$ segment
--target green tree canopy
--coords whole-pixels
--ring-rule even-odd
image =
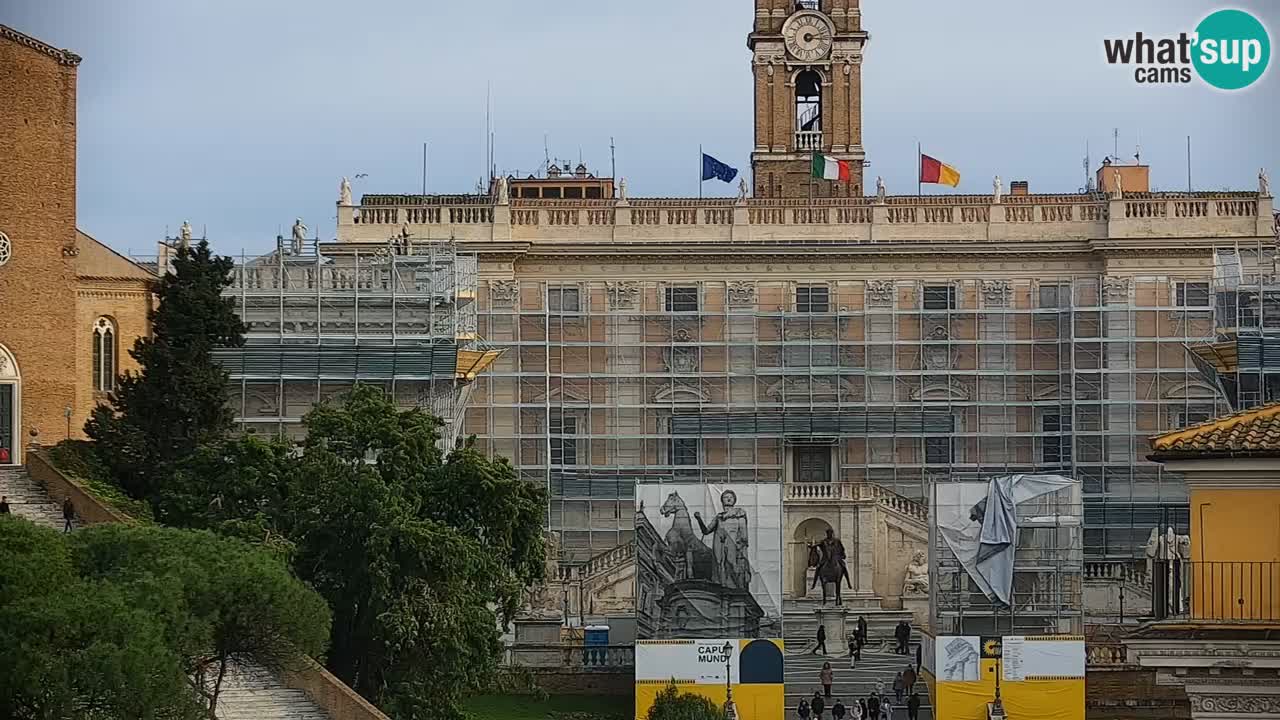
[[[291,575],[279,558],[239,541],[201,532],[117,525],[92,527],[66,536],[13,517],[0,517],[0,702],[0,717],[22,720],[184,720],[208,717],[228,666],[235,662],[280,667],[301,653],[320,654],[328,638],[328,613],[322,599]]]
[[[184,470],[192,478],[180,484],[190,496],[174,500],[172,517],[185,516],[191,524],[244,534],[284,538],[297,575],[313,585],[334,611],[328,669],[392,717],[459,717],[459,704],[469,692],[490,685],[501,651],[498,623],[512,617],[525,586],[541,578],[545,566],[542,527],[545,504],[543,489],[520,480],[508,461],[488,459],[468,445],[445,456],[440,449],[439,420],[419,410],[400,411],[380,388],[357,385],[339,404],[318,406],[307,417],[308,438],[298,458],[286,446],[245,437],[195,454]]]
[[[85,425],[85,433],[97,442],[96,448],[116,483],[131,497],[151,500],[176,464],[191,455],[200,445],[220,441],[228,433],[233,417],[227,405],[227,373],[211,358],[213,348],[242,346],[245,329],[235,312],[234,301],[221,295],[231,282],[232,260],[214,256],[203,239],[197,246],[179,248],[172,269],[157,282],[158,307],[151,312],[152,337],[138,339],[130,353],[140,366],[140,373],[120,376],[108,405],[98,405]]]
[[[726,714],[723,708],[704,696],[688,693],[681,693],[673,680],[669,685],[658,694],[647,715],[647,720],[726,720]]]

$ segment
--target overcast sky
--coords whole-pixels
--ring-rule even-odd
[[[430,142],[430,192],[470,192],[484,171],[485,86],[492,85],[499,169],[529,174],[542,165],[544,134],[554,158],[583,159],[600,175],[609,171],[611,136],[616,140],[618,175],[627,178],[631,196],[697,195],[698,147],[743,170],[749,169],[753,116],[747,35],[754,17],[751,0],[462,0],[273,1],[253,0],[0,0],[0,22],[79,53],[79,227],[119,249],[152,255],[155,241],[187,219],[223,252],[264,249],[300,215],[326,239],[334,234],[334,205],[340,176],[367,173],[354,192],[415,193],[421,186],[422,141]],[[1196,189],[1256,189],[1258,168],[1265,165],[1280,181],[1280,70],[1272,66],[1263,81],[1244,93],[1222,94],[1200,85],[1139,87],[1128,70],[1103,63],[1103,38],[1188,32],[1219,3],[1202,0],[1078,0],[1062,3],[1015,0],[863,0],[864,27],[872,34],[865,58],[863,103],[869,179],[882,174],[890,193],[914,193],[916,144],[962,171],[960,192],[989,193],[993,175],[1030,181],[1033,192],[1074,192],[1083,185],[1086,141],[1096,164],[1112,150],[1112,128],[1120,129],[1120,155],[1130,159],[1139,140],[1156,189],[1186,189],[1186,135],[1193,135],[1193,172]],[[1274,42],[1280,23],[1280,1],[1232,0],[1268,23]],[[707,194],[732,194],[734,187],[707,182]]]

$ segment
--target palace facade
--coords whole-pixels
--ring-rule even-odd
[[[830,527],[860,559],[857,593],[895,608],[901,601],[906,568],[916,551],[929,551],[927,498],[933,483],[1021,472],[1056,472],[1082,481],[1083,562],[1051,574],[1074,574],[1072,631],[1078,632],[1080,598],[1103,615],[1138,611],[1151,600],[1140,559],[1152,528],[1190,529],[1183,479],[1148,460],[1151,437],[1272,396],[1265,376],[1222,361],[1246,323],[1261,327],[1277,248],[1272,199],[1267,185],[1241,192],[1152,193],[1145,167],[1103,165],[1093,192],[1033,194],[1024,180],[984,195],[899,196],[809,177],[808,161],[816,151],[862,166],[860,68],[866,39],[856,1],[758,0],[751,38],[757,109],[753,177],[736,199],[630,198],[624,181],[554,166],[540,182],[502,177],[483,195],[340,195],[337,237],[243,263],[259,269],[256,301],[244,288],[231,290],[263,315],[263,342],[333,344],[351,355],[336,369],[302,373],[277,354],[252,372],[236,371],[244,425],[296,429],[304,408],[355,380],[364,347],[429,343],[501,352],[487,373],[472,373],[448,414],[459,428],[550,492],[547,525],[560,536],[560,560],[582,600],[579,609],[628,607],[637,481],[767,482],[785,485],[786,595],[807,595],[803,552]],[[406,404],[428,404],[422,382],[462,377],[447,358],[431,372],[388,365],[377,377]],[[440,281],[384,266],[446,255],[463,294],[426,302]],[[282,285],[270,285],[291,262],[305,274]]]

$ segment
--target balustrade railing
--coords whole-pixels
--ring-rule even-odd
[[[823,148],[822,131],[799,131],[795,133],[795,151],[809,151],[820,150]]]
[[[968,225],[1001,222],[1009,224],[1068,224],[1109,222],[1114,207],[1117,221],[1220,220],[1225,223],[1257,218],[1265,201],[1242,193],[1142,194],[1127,196],[1122,200],[1105,200],[1095,194],[1028,196],[1004,196],[999,204],[990,196],[925,197],[777,199],[765,198],[673,198],[554,200],[511,199],[504,209],[511,225],[525,227],[547,226],[570,227],[612,226],[621,223],[635,226],[827,225],[870,224],[908,225]],[[484,225],[496,222],[498,205],[486,198],[465,201],[455,198],[447,202],[412,205],[392,204],[355,207],[353,224],[388,226],[388,232],[425,225]],[[810,152],[822,149],[822,131],[795,132],[796,151]],[[745,217],[735,214],[735,208],[746,208]]]
[[[1152,614],[1156,620],[1173,620],[1193,622],[1266,623],[1280,622],[1280,562],[1255,562],[1158,560],[1154,562],[1150,580],[1152,592]]]
[[[921,521],[928,521],[928,510],[923,505],[872,483],[790,483],[786,485],[786,498],[788,502],[824,502],[857,501],[874,502],[886,508],[917,519]]]
[[[610,670],[623,670],[633,668],[635,664],[635,648],[631,645],[588,646],[584,645],[534,645],[516,644],[505,649],[504,665],[511,666],[556,668],[605,671]]]
[[[1123,643],[1117,642],[1093,643],[1086,643],[1086,665],[1090,668],[1124,667],[1136,664],[1130,661],[1127,648]]]

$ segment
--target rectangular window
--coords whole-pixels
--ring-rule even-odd
[[[553,313],[577,313],[581,311],[580,302],[580,292],[579,288],[557,287],[549,287],[548,292],[548,310]]]
[[[924,287],[923,300],[923,308],[927,310],[950,310],[956,308],[956,288],[952,285],[933,285]]]
[[[550,437],[551,465],[570,466],[577,465],[577,418],[573,416],[564,416],[558,411],[552,411],[550,427]]]
[[[1070,307],[1071,286],[1067,284],[1055,284],[1053,285],[1041,285],[1039,288],[1039,308],[1065,308]]]
[[[545,187],[542,191],[542,199],[561,199],[562,196],[560,187]]]
[[[697,312],[699,308],[699,293],[697,287],[667,287],[665,291],[665,306],[667,312]]]
[[[953,449],[952,438],[948,437],[925,437],[925,458],[926,464],[949,464],[953,463]]]
[[[670,454],[671,464],[675,466],[694,466],[699,464],[699,442],[697,438],[672,438],[670,442]]]
[[[1179,307],[1210,307],[1210,287],[1208,282],[1177,282],[1175,304]]]
[[[827,446],[807,446],[799,445],[793,449],[794,457],[793,461],[795,482],[800,483],[831,483],[831,448]]]
[[[1072,460],[1073,438],[1071,434],[1072,428],[1072,416],[1068,413],[1046,413],[1042,420],[1042,431],[1047,434],[1043,439],[1043,463],[1047,465],[1061,465],[1070,464]],[[1061,435],[1053,435],[1049,433],[1065,433]]]
[[[829,287],[825,286],[798,286],[796,290],[796,312],[801,313],[825,313],[830,312]]]
[[[582,199],[583,195],[583,189],[579,187],[566,187],[564,190],[564,197],[567,199]]]

